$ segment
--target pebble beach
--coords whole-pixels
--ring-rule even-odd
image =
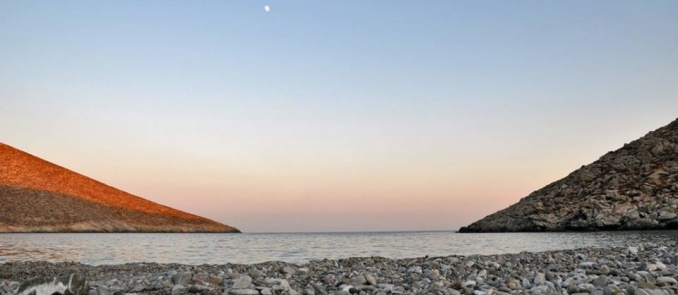
[[[247,265],[240,264],[196,265],[141,263],[93,266],[70,262],[20,262],[0,264],[0,294],[115,294],[232,294],[236,295],[303,294],[443,294],[447,295],[466,294],[660,294],[678,294],[678,248],[674,242],[607,248],[584,248],[573,250],[494,255],[479,255],[391,259],[380,257],[369,257],[315,260],[302,265],[282,262],[269,262]]]

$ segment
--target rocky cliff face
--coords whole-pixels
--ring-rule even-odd
[[[164,206],[130,194],[31,155],[4,144],[0,143],[0,232],[239,232],[238,229],[198,216]]]
[[[461,227],[460,232],[505,232],[528,231],[566,231],[657,229],[678,228],[678,119],[664,127],[655,130],[615,151],[609,152],[596,161],[573,172],[564,178],[530,194],[512,206],[490,215],[466,227]]]

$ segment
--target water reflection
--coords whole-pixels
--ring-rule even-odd
[[[381,256],[393,258],[458,255],[516,253],[523,251],[541,251],[578,248],[588,246],[623,246],[651,242],[661,242],[678,239],[678,231],[650,231],[646,232],[538,233],[518,233],[458,234],[450,232],[359,233],[240,234],[23,234],[0,234],[0,263],[6,262],[40,260],[51,261],[76,261],[93,265],[138,262],[180,263],[189,264],[254,263],[275,260],[299,263],[304,263],[315,259],[363,256]]]

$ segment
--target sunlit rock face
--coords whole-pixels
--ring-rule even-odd
[[[7,145],[0,143],[0,213],[0,232],[239,232],[238,229],[198,216],[168,207],[130,194],[36,157]]]
[[[668,125],[651,132],[639,139],[625,145],[618,150],[609,152],[596,161],[573,172],[564,178],[550,184],[543,188],[532,193],[513,205],[460,229],[460,232],[507,232],[530,231],[570,231],[672,229],[678,227],[678,119]]]

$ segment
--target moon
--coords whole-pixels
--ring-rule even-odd
[[[269,5],[265,5],[264,8],[265,12],[269,12],[270,10],[270,6]]]

